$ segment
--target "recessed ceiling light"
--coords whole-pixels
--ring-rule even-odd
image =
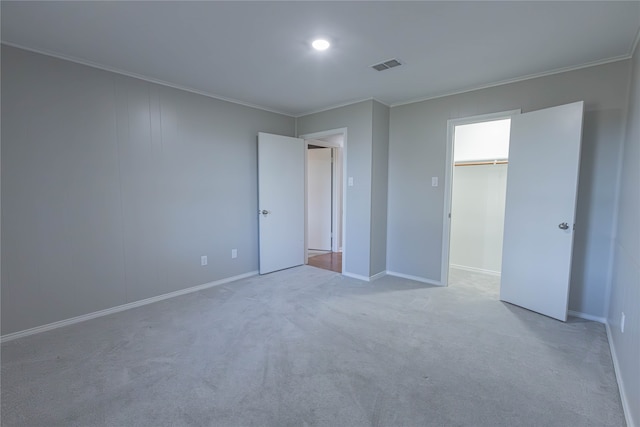
[[[323,51],[329,48],[330,44],[327,40],[323,39],[317,39],[312,42],[312,47],[317,50],[319,51]]]

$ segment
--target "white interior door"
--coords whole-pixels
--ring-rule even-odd
[[[307,164],[307,181],[308,189],[307,193],[308,203],[308,248],[318,250],[331,251],[332,215],[332,159],[331,148],[314,148],[307,150],[308,161]]]
[[[304,264],[304,164],[305,147],[302,139],[263,133],[258,134],[258,172],[259,260],[259,272],[263,274]]]
[[[572,253],[583,114],[583,101],[570,104],[513,116],[511,123],[511,130],[505,216],[500,299],[566,322]]]

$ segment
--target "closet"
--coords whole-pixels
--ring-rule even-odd
[[[507,177],[510,119],[504,119],[455,126],[453,153],[454,162],[452,184],[450,246],[449,267],[500,276],[501,268],[503,232]]]

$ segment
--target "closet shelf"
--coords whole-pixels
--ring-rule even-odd
[[[467,166],[488,165],[508,164],[508,160],[504,159],[500,160],[480,161],[464,162],[460,162],[454,163],[454,166]]]

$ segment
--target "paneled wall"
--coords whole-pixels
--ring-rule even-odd
[[[626,132],[621,159],[620,187],[617,209],[617,223],[615,237],[610,301],[608,309],[608,322],[610,329],[610,338],[617,366],[619,384],[626,407],[628,426],[640,426],[640,43],[633,56],[633,68],[631,74]],[[622,313],[625,315],[624,332],[622,330]]]
[[[261,131],[292,136],[295,131],[295,118],[230,103],[2,45],[2,335],[225,278],[258,270],[257,207],[257,132]],[[208,255],[208,266],[200,266],[200,256]],[[231,260],[231,249],[238,249],[238,258]]]

